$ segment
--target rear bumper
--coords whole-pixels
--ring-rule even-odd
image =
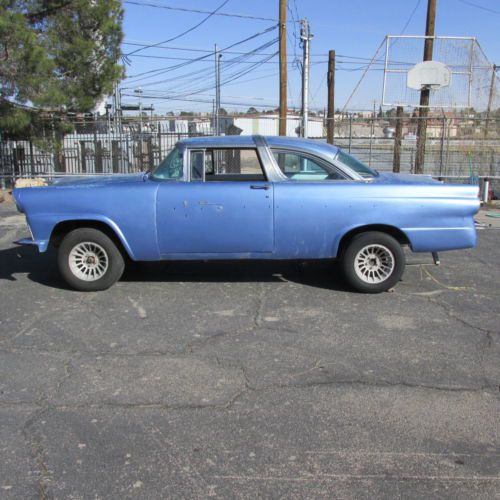
[[[40,252],[45,252],[47,249],[48,245],[48,241],[42,240],[35,240],[32,238],[23,238],[21,239],[14,242],[14,243],[18,245],[27,246],[36,246]]]

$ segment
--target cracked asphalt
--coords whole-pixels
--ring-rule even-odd
[[[430,257],[417,255],[393,293],[362,295],[347,291],[334,268],[321,264],[303,266],[296,263],[184,263],[133,265],[119,283],[107,292],[84,294],[68,290],[58,276],[53,253],[37,254],[36,249],[15,247],[12,241],[27,234],[24,218],[16,213],[12,204],[1,203],[0,214],[0,498],[246,498],[500,498],[500,229],[480,229],[478,249],[441,254],[442,267],[429,266]]]

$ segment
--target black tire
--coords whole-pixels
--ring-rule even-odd
[[[125,265],[123,256],[113,241],[105,234],[97,229],[89,228],[79,228],[68,233],[64,238],[58,250],[58,266],[61,274],[65,281],[73,288],[80,291],[99,291],[107,289],[120,279],[123,273]],[[90,258],[90,266],[95,266],[95,261],[99,262],[101,267],[94,273],[98,274],[102,272],[102,276],[88,277],[92,280],[87,281],[75,273],[80,273],[89,268],[81,267],[75,268],[75,266],[81,266],[81,264],[70,264],[70,257],[73,249],[77,248],[79,244],[86,244],[95,245],[87,248],[91,248],[97,249],[96,256]],[[89,270],[90,273],[94,272]]]
[[[357,291],[364,293],[378,293],[389,290],[400,280],[405,268],[405,255],[399,242],[395,238],[385,233],[373,231],[358,234],[350,241],[341,258],[341,265],[344,276],[349,285]],[[367,282],[371,279],[379,282]],[[366,258],[361,253],[364,249]],[[364,267],[367,265],[373,265],[373,267]],[[360,275],[364,276],[363,280]]]

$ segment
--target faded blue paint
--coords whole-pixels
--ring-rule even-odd
[[[157,199],[157,219],[159,250],[162,257],[166,257],[170,254],[193,253],[239,253],[252,252],[272,254],[274,246],[273,201],[273,193],[272,184],[268,182],[259,181],[255,182],[200,182],[182,183],[163,182],[159,183]],[[252,186],[269,186],[270,190],[252,189]]]
[[[291,181],[283,177],[270,154],[263,138],[233,136],[192,138],[181,142],[182,148],[241,147],[255,147],[256,139],[269,181],[243,182],[216,182],[156,181],[142,174],[59,180],[46,187],[23,188],[13,190],[18,209],[26,214],[34,239],[28,242],[37,245],[40,251],[45,251],[54,229],[60,222],[90,220],[107,224],[116,234],[133,260],[184,259],[316,259],[336,257],[341,240],[350,231],[371,225],[384,225],[398,229],[406,235],[414,252],[439,251],[472,247],[477,243],[473,217],[479,207],[477,187],[466,185],[445,185],[426,176],[395,174],[380,174],[369,180],[361,179],[346,168],[346,175],[353,180],[333,181]],[[338,149],[325,143],[289,138],[266,138],[267,146],[304,151],[334,163]]]

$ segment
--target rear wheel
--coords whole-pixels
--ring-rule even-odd
[[[344,275],[349,284],[358,291],[366,293],[377,293],[391,289],[400,279],[405,269],[405,258],[403,250],[398,241],[388,234],[374,231],[358,234],[352,239],[344,253],[341,262]]]
[[[89,228],[79,228],[68,233],[64,238],[59,248],[58,255],[58,263],[61,274],[65,280],[72,288],[82,291],[94,291],[105,290],[119,280],[124,270],[124,260],[120,251],[112,240],[105,234],[97,229]]]

